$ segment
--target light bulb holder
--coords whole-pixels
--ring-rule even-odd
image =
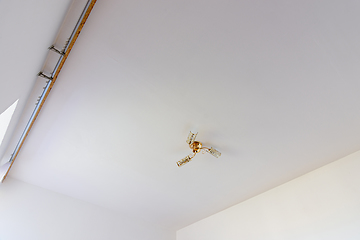
[[[209,153],[215,157],[217,158],[221,156],[221,153],[212,147],[211,148],[205,147],[203,147],[202,143],[198,141],[195,141],[195,139],[198,133],[195,134],[190,131],[186,142],[188,143],[190,148],[193,152],[193,155],[191,156],[189,155],[177,162],[178,167],[180,167],[185,164],[191,161],[195,156],[198,153],[202,150],[203,150]]]

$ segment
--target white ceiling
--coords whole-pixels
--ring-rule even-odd
[[[106,0],[97,2],[59,77],[10,173],[11,177],[172,229],[178,229],[272,188],[360,149],[360,113],[359,109],[360,45],[359,16],[360,2],[356,1],[214,1],[193,0],[185,1]],[[199,131],[198,140],[221,151],[223,156],[217,159],[208,154],[196,156],[192,162],[181,168],[176,167],[176,162],[191,152],[185,141],[189,130]],[[30,64],[29,70],[16,69],[31,82],[40,68],[48,47],[55,36],[52,28],[43,32],[42,37],[50,39],[41,43],[41,51],[30,56],[24,52],[24,56]],[[27,32],[13,33],[17,37],[14,42],[7,41],[8,57],[24,41],[34,44],[42,21],[26,26]],[[57,27],[61,23],[66,7],[54,8]],[[22,27],[23,20],[21,24],[9,23],[8,31]],[[18,61],[19,57],[5,65],[15,69]],[[4,101],[11,102],[18,96],[7,94]],[[1,80],[1,89],[8,86],[9,81]],[[39,6],[30,4],[29,8],[35,11]],[[61,1],[52,1],[62,6],[68,6]],[[29,87],[25,86],[20,90],[29,91]],[[46,2],[38,0],[40,6]]]

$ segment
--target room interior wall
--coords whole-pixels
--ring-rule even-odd
[[[51,240],[105,239],[109,240],[114,239],[139,240],[139,239],[154,240],[175,240],[175,231],[163,229],[150,223],[114,212],[101,207],[44,189],[9,177],[0,185],[0,240],[16,240],[20,239],[37,240]]]
[[[177,240],[214,240],[224,239],[231,240],[245,239],[249,240],[272,239],[281,240],[290,239],[294,240],[299,239],[315,240],[324,239],[329,240],[348,239],[360,239],[360,151],[359,151],[311,172],[264,193],[247,200],[216,214],[195,223],[177,231]]]

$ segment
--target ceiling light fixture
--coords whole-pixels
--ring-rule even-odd
[[[203,147],[201,142],[197,141],[195,141],[195,139],[198,133],[195,134],[190,131],[186,142],[188,143],[193,152],[193,155],[189,155],[177,162],[178,167],[180,167],[185,164],[192,160],[193,157],[202,150],[203,150],[203,153],[207,152],[211,154],[215,157],[217,158],[221,156],[221,153],[212,147],[211,148],[205,147]]]

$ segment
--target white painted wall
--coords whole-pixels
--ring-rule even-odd
[[[150,224],[124,216],[118,214],[100,207],[34,186],[8,177],[0,187],[0,240],[18,240],[22,239],[31,240],[77,240],[82,239],[91,240],[95,239],[108,240],[116,239],[133,240],[171,240],[175,239],[175,232],[167,230],[161,229]]]
[[[324,239],[329,240],[342,239],[351,240],[360,239],[360,152],[355,153],[316,170],[241,203],[177,231],[177,240],[237,240],[241,239],[252,240],[258,239],[295,240],[299,239],[314,240]]]

